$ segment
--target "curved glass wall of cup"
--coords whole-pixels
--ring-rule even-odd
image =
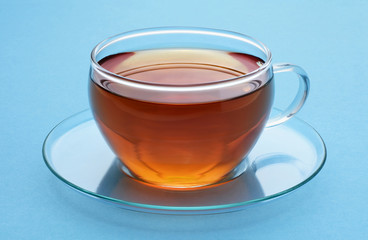
[[[107,39],[98,44],[93,50],[91,54],[91,79],[101,87],[119,95],[135,99],[153,102],[159,102],[170,103],[171,99],[175,103],[209,102],[229,99],[249,93],[257,89],[267,83],[272,77],[271,58],[271,54],[267,47],[260,42],[248,36],[239,33],[221,30],[201,28],[175,27],[165,27],[161,28],[156,28],[137,30],[120,34]],[[97,62],[106,57],[119,53],[135,52],[144,50],[161,49],[173,49],[171,48],[190,49],[207,49],[249,54],[257,57],[263,60],[264,64],[254,71],[229,79],[225,79],[214,82],[181,86],[143,82],[138,80],[127,78],[108,71],[100,66]],[[202,96],[200,100],[196,96],[200,92]],[[185,102],[178,102],[178,99],[185,99]],[[170,97],[175,92],[175,98]]]
[[[313,128],[298,118],[293,118],[283,124],[270,128],[266,128],[252,152],[248,155],[249,167],[241,176],[232,181],[212,187],[188,191],[173,191],[156,188],[142,184],[125,175],[120,168],[119,162],[107,145],[96,126],[90,111],[86,110],[68,118],[55,127],[46,138],[43,148],[44,159],[49,169],[63,182],[82,193],[105,202],[114,204],[125,209],[145,212],[171,214],[210,214],[240,210],[252,205],[275,199],[293,191],[313,179],[324,165],[326,157],[326,150],[323,140]]]

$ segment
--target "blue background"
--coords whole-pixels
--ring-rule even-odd
[[[0,0],[0,7],[0,131],[0,239],[248,239],[368,239],[368,191],[367,170],[368,73],[368,1],[273,1],[197,0],[175,1],[156,0],[94,1],[10,1]],[[328,152],[327,163],[321,173],[298,191],[269,204],[234,213],[204,216],[173,216],[146,214],[119,209],[81,195],[68,188],[51,174],[44,164],[41,153],[42,142],[51,128],[63,119],[88,107],[87,90],[86,92],[90,50],[101,40],[117,33],[139,28],[172,25],[200,26],[233,30],[253,36],[264,42],[273,52],[274,62],[290,62],[300,65],[309,73],[311,80],[311,91],[308,101],[298,116],[316,128],[326,141]],[[286,95],[288,91],[282,89],[279,93]]]

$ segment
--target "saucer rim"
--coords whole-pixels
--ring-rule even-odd
[[[83,188],[69,181],[63,177],[53,168],[53,164],[49,160],[46,151],[47,145],[51,136],[56,132],[60,126],[77,117],[89,114],[88,119],[86,115],[83,121],[81,121],[73,127],[64,133],[64,134],[77,127],[89,121],[94,121],[90,107],[79,112],[75,113],[64,119],[54,126],[47,135],[43,142],[42,149],[43,160],[50,171],[59,179],[73,189],[76,190],[84,195],[109,203],[116,204],[126,209],[135,211],[165,214],[195,214],[193,213],[208,214],[219,213],[235,211],[243,209],[248,206],[273,200],[289,194],[298,189],[310,181],[319,173],[326,163],[327,157],[327,148],[325,142],[322,137],[316,129],[306,122],[298,117],[295,116],[286,122],[286,123],[270,127],[271,128],[276,128],[288,123],[290,121],[298,121],[312,130],[320,141],[322,148],[323,159],[320,162],[316,170],[307,178],[295,185],[282,191],[264,197],[235,203],[214,205],[196,206],[171,206],[147,204],[127,201],[98,194]],[[280,110],[276,108],[271,108],[275,111],[279,112]]]

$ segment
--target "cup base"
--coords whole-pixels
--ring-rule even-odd
[[[200,189],[217,186],[231,181],[242,175],[246,170],[249,164],[249,162],[247,158],[245,158],[231,171],[227,174],[221,178],[221,180],[213,183],[205,184],[198,184],[194,183],[186,184],[182,186],[178,185],[162,184],[158,184],[147,181],[143,179],[138,176],[132,171],[127,167],[124,164],[120,159],[116,158],[116,161],[119,168],[122,172],[134,180],[149,186],[152,187],[171,190],[176,191],[187,191]]]

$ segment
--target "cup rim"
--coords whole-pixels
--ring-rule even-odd
[[[176,88],[197,87],[213,86],[215,85],[227,83],[239,80],[246,81],[246,79],[252,78],[268,69],[271,66],[272,56],[271,52],[265,44],[258,40],[250,36],[238,32],[226,30],[212,28],[192,27],[174,26],[172,27],[161,27],[143,28],[124,32],[114,35],[103,40],[96,45],[91,52],[90,57],[91,57],[92,67],[117,80],[126,81],[136,84],[154,87]],[[214,35],[237,39],[251,44],[261,50],[266,56],[264,64],[255,70],[245,74],[236,77],[205,83],[198,83],[182,85],[176,84],[155,83],[143,81],[136,79],[125,77],[112,72],[106,69],[99,64],[96,57],[102,50],[110,45],[128,38],[156,34],[168,34],[170,33],[188,33]]]

